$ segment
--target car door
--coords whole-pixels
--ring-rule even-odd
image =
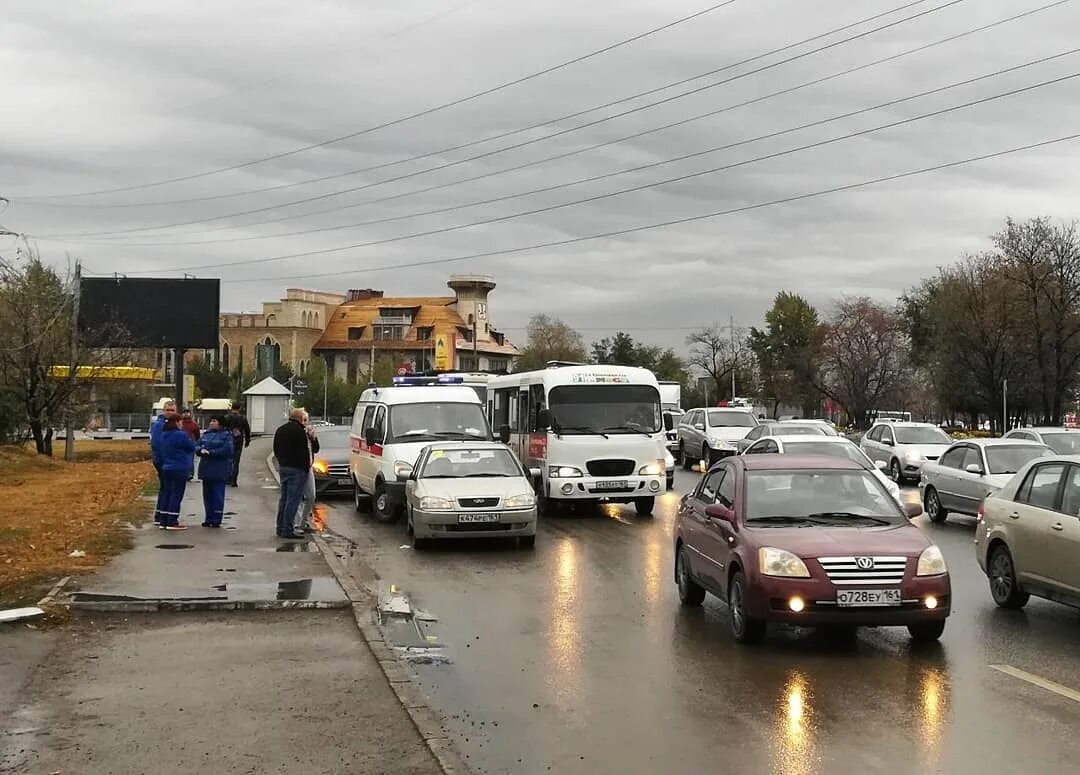
[[[890,458],[886,452],[887,448],[883,446],[882,436],[885,429],[885,425],[878,425],[869,432],[863,441],[864,445],[864,450],[871,459],[875,461],[881,461],[888,464]]]
[[[963,464],[967,447],[963,445],[955,445],[946,451],[939,460],[937,466],[932,475],[932,482],[938,493],[939,500],[943,508],[956,510],[960,501],[960,497],[957,491],[959,486],[958,479],[959,470]]]
[[[1008,540],[1018,578],[1022,581],[1033,582],[1041,585],[1047,583],[1049,575],[1045,554],[1050,535],[1058,533],[1051,526],[1062,521],[1063,516],[1059,509],[1067,464],[1062,462],[1051,462],[1032,467],[1017,493],[1012,510],[1006,510],[1006,518],[1009,523]]]
[[[979,504],[986,495],[989,487],[985,473],[987,468],[981,449],[974,445],[966,445],[964,449],[965,454],[957,474],[957,486],[958,504],[956,508],[960,512],[972,515],[977,513]],[[969,466],[977,466],[979,473],[973,473],[967,470]]]
[[[716,577],[714,562],[707,553],[707,548],[711,539],[705,531],[706,521],[705,508],[715,502],[717,488],[727,467],[720,467],[707,474],[702,481],[692,497],[687,500],[684,515],[684,525],[688,527],[686,540],[689,551],[691,569],[696,577],[710,586]]]
[[[679,436],[684,452],[688,457],[692,457],[694,453],[698,448],[696,437],[696,427],[697,419],[700,414],[699,410],[692,410],[686,414],[683,418],[679,428]]]
[[[736,440],[735,444],[738,451],[742,452],[761,437],[765,433],[768,426],[763,425],[759,425],[750,430],[744,438]]]
[[[727,569],[733,545],[735,541],[735,533],[730,522],[705,515],[701,542],[703,554],[707,556],[710,576],[709,582],[720,596],[725,596]],[[730,465],[724,465],[715,472],[721,475],[716,487],[713,503],[731,509],[735,508],[737,471]]]
[[[777,442],[771,439],[763,439],[749,445],[744,454],[761,454],[778,453],[780,450]]]
[[[1080,602],[1080,466],[1070,465],[1066,477],[1059,518],[1056,522],[1051,523],[1047,539],[1046,556],[1048,584],[1051,579],[1059,591]]]
[[[373,493],[375,462],[372,450],[364,438],[368,429],[372,427],[377,407],[373,404],[368,404],[365,408],[360,430],[360,436],[358,448],[358,459],[356,471],[357,482],[361,490],[369,494]]]

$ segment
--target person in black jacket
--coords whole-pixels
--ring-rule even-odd
[[[274,435],[273,450],[280,476],[280,492],[277,516],[277,535],[282,538],[303,538],[304,534],[295,532],[294,521],[304,493],[312,462],[312,453],[318,450],[318,440],[309,440],[309,435],[303,424],[304,409],[293,409],[287,422],[278,428]]]
[[[234,403],[231,411],[226,417],[226,427],[231,431],[233,438],[233,458],[229,485],[237,488],[240,462],[243,450],[250,445],[251,435],[250,424],[240,410],[242,406],[238,403]]]

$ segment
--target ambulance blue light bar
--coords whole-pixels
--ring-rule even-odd
[[[442,384],[462,384],[464,380],[461,376],[451,375],[441,375],[436,378],[431,377],[417,376],[410,377],[406,376],[396,376],[392,378],[392,384],[399,386],[412,386]]]

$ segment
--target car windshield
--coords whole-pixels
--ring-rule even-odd
[[[350,430],[343,430],[321,431],[316,430],[317,437],[320,445],[320,450],[325,451],[333,449],[346,449],[350,447]]]
[[[644,385],[616,384],[559,385],[551,390],[549,398],[553,430],[558,433],[583,434],[602,432],[607,434],[654,433],[663,429],[659,394],[655,387]]]
[[[895,501],[874,475],[865,470],[798,469],[789,470],[747,471],[746,478],[745,521],[752,526],[756,521],[762,526],[785,524],[797,521],[810,525],[848,526],[859,527],[906,524],[906,518]]]
[[[988,446],[985,450],[990,474],[1016,474],[1022,466],[1033,459],[1051,454],[1050,450],[1041,447],[1016,445],[1018,446]]]
[[[455,449],[450,450],[438,449],[430,451],[418,476],[419,479],[442,478],[504,477],[519,477],[523,474],[510,452],[505,449]]]
[[[951,444],[953,440],[937,427],[894,427],[896,442],[900,444]]]
[[[755,427],[759,424],[752,414],[748,412],[734,411],[708,411],[708,422],[711,427]]]
[[[785,443],[784,452],[788,454],[809,455],[817,455],[847,459],[860,464],[868,466],[872,465],[864,453],[854,444],[850,442],[835,442],[799,441]]]
[[[1059,433],[1041,433],[1043,442],[1047,445],[1057,454],[1075,454],[1080,452],[1080,432],[1075,432],[1063,431]]]
[[[770,426],[770,435],[797,435],[824,436],[828,435],[822,426],[807,424],[785,424]]]
[[[432,402],[433,403],[400,404],[390,407],[388,439],[399,442],[421,441],[454,438],[491,440],[491,435],[480,404],[462,403]]]

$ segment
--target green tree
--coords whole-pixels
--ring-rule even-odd
[[[750,328],[749,343],[757,361],[762,396],[772,403],[772,416],[776,416],[780,404],[796,405],[800,407],[804,416],[815,416],[820,408],[820,393],[815,386],[821,355],[821,326],[816,309],[802,297],[797,294],[780,291],[775,298],[773,305],[765,315],[765,329]]]
[[[232,396],[232,381],[229,374],[218,365],[205,361],[200,361],[195,363],[188,364],[186,368],[187,373],[194,376],[198,395],[203,398],[226,398]]]
[[[591,344],[591,361],[598,364],[602,363],[647,368],[661,380],[684,382],[687,377],[685,364],[672,348],[664,348],[648,345],[638,341],[624,332],[618,332],[612,337],[602,339]]]
[[[527,327],[527,343],[521,351],[516,367],[516,371],[525,371],[543,368],[549,361],[583,362],[587,361],[585,345],[580,334],[561,320],[542,314],[532,316]]]

